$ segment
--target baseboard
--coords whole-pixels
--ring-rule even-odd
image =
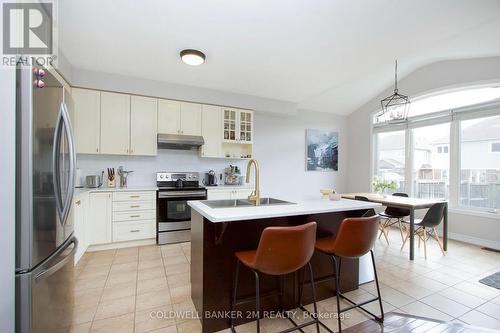
[[[492,248],[493,249],[500,250],[500,242],[474,237],[472,236],[449,232],[448,235],[449,239],[451,239],[459,241],[476,245],[484,247]]]
[[[139,240],[133,241],[129,241],[113,243],[96,245],[92,245],[88,247],[87,252],[101,251],[104,250],[115,249],[131,247],[143,246],[152,245],[156,244],[156,238],[152,238],[150,239]]]

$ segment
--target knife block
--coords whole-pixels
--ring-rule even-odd
[[[109,188],[114,188],[116,187],[116,183],[114,178],[113,180],[108,179],[107,186]]]

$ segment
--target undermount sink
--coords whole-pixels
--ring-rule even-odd
[[[253,202],[247,199],[234,199],[230,200],[211,200],[201,201],[210,208],[221,208],[242,207],[247,207],[256,206]],[[260,198],[260,206],[284,205],[291,204],[295,204],[295,203],[273,198]]]

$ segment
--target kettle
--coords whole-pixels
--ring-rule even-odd
[[[214,170],[210,170],[209,172],[205,174],[205,179],[203,180],[203,184],[206,186],[217,186],[217,178],[216,174]]]

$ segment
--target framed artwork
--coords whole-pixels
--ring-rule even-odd
[[[312,129],[306,129],[306,171],[338,171],[338,132],[328,130]]]

